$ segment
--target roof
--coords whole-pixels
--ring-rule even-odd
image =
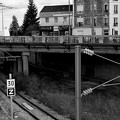
[[[39,12],[62,12],[69,11],[69,5],[57,5],[55,6],[44,6],[42,10]],[[70,11],[74,10],[73,9],[73,5],[70,5]]]

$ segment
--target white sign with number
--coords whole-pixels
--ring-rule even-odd
[[[15,88],[7,88],[7,96],[15,96],[15,95],[16,91],[15,93]]]
[[[15,88],[15,79],[7,79],[7,88]]]

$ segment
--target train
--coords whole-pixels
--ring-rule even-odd
[[[120,36],[111,36],[113,35],[109,36],[111,35],[107,36],[96,36],[98,35],[94,36],[85,35],[82,35],[78,36],[0,36],[0,43],[53,43],[60,44],[64,43],[71,44],[86,43],[98,43],[96,44],[100,43],[98,44],[107,43],[111,44],[116,43],[120,43]]]

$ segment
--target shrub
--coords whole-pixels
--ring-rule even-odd
[[[43,91],[43,96],[38,98],[40,99],[39,100],[49,107],[56,111],[60,114],[68,116],[73,119],[74,117],[75,119],[75,107],[74,96],[62,93],[51,93],[47,91]]]

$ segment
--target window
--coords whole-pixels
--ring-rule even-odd
[[[118,14],[118,5],[114,5],[114,14]]]
[[[118,18],[116,17],[115,16],[113,26],[118,26]]]
[[[104,35],[109,35],[109,33],[108,29],[105,29],[104,31]]]
[[[107,12],[108,12],[108,3],[104,4],[104,11]]]
[[[84,20],[81,16],[77,18],[77,22],[78,26],[79,27],[84,25]]]
[[[94,7],[95,12],[97,9],[97,4],[95,2]]]
[[[114,35],[118,35],[118,31],[116,30],[114,30]]]
[[[108,26],[109,24],[109,22],[108,17],[104,17],[104,26]]]
[[[49,21],[49,17],[46,17],[45,20],[47,24]]]
[[[95,16],[94,21],[94,26],[97,26],[97,18]]]
[[[97,11],[97,5],[98,4],[94,3],[94,11]],[[91,11],[92,9],[92,3],[91,5]]]
[[[67,17],[63,17],[63,22],[67,22]]]
[[[82,13],[83,11],[83,4],[78,4],[77,7],[77,11],[78,13]]]
[[[78,22],[78,27],[83,26],[83,22]]]
[[[54,21],[57,22],[58,22],[58,17],[54,17]]]

